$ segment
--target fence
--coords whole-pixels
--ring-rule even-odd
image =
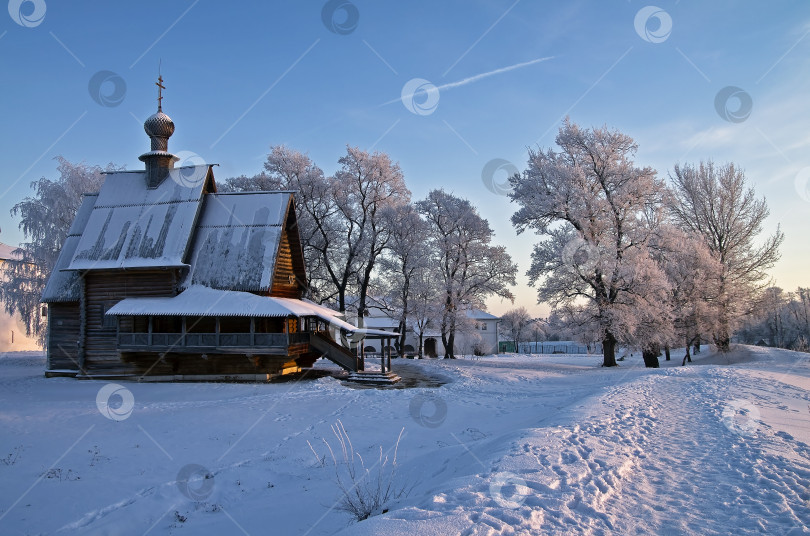
[[[600,343],[594,343],[589,346],[585,344],[569,341],[547,341],[543,342],[530,342],[520,343],[520,353],[529,354],[577,354],[602,353],[602,347]]]

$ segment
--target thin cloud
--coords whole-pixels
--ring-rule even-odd
[[[487,72],[479,74],[454,82],[447,83],[436,87],[436,90],[441,91],[466,85],[488,77],[507,72],[549,60],[554,58],[554,56],[549,56],[528,61],[497,69]],[[401,98],[397,98],[380,105],[383,106],[401,101]],[[413,94],[403,96],[409,98],[415,96]]]

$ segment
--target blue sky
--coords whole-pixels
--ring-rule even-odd
[[[662,1],[651,4],[637,1],[550,2],[533,0],[385,1],[324,1],[218,2],[199,0],[119,2],[100,1],[10,0],[8,14],[0,13],[0,78],[3,120],[0,132],[4,169],[0,191],[0,240],[14,245],[23,239],[8,209],[28,194],[31,180],[56,174],[54,156],[101,165],[112,162],[134,170],[143,167],[136,157],[149,149],[141,122],[156,109],[155,81],[160,60],[166,87],[164,109],[177,125],[169,150],[189,152],[221,166],[214,171],[218,179],[259,172],[270,145],[284,143],[308,153],[328,173],[334,172],[347,144],[388,152],[401,165],[416,200],[438,186],[474,201],[520,266],[517,303],[543,315],[524,277],[535,236],[516,236],[509,220],[515,207],[484,184],[481,171],[496,157],[524,169],[528,147],[550,147],[563,116],[585,126],[611,125],[634,137],[640,146],[636,160],[666,176],[676,162],[735,161],[771,207],[770,232],[780,223],[786,235],[782,259],[773,272],[776,283],[786,289],[810,285],[810,218],[810,36],[810,2]],[[401,99],[404,86],[440,87]],[[91,80],[100,71],[110,71],[105,83],[91,91]],[[500,314],[512,305],[493,299],[489,309]],[[731,85],[733,96],[716,106],[717,94]]]

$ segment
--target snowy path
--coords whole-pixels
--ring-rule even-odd
[[[389,515],[390,520],[372,519],[363,530],[355,526],[345,534],[372,534],[384,529],[387,534],[443,534],[449,530],[464,535],[507,534],[810,534],[810,447],[805,443],[810,437],[810,382],[789,365],[781,372],[709,367],[674,368],[637,375],[592,401],[585,421],[567,426],[528,429],[505,456],[494,459],[486,472],[454,489],[435,495],[431,503]]]
[[[0,458],[18,451],[18,457],[0,465],[0,534],[253,534],[344,535],[652,534],[810,534],[810,355],[753,348],[735,354],[732,365],[696,365],[649,370],[632,361],[612,370],[600,369],[594,356],[519,356],[467,360],[394,363],[447,377],[451,382],[437,389],[351,389],[330,378],[298,383],[266,385],[206,384],[127,384],[136,402],[130,417],[118,422],[101,417],[94,401],[102,382],[41,378],[37,359],[0,359]],[[334,508],[339,498],[331,462],[318,463],[308,444],[324,456],[324,439],[335,443],[330,428],[338,419],[345,425],[358,452],[370,461],[381,446],[389,450],[401,429],[405,430],[399,452],[401,482],[413,487],[410,495],[391,505],[391,511],[356,524]],[[178,492],[178,471],[188,464],[199,464],[212,474],[211,489],[197,501]],[[705,355],[704,363],[723,360]]]

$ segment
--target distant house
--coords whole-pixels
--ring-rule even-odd
[[[457,331],[454,343],[456,354],[472,354],[477,352],[485,354],[497,354],[499,340],[497,328],[501,318],[484,311],[475,309],[465,312],[471,323],[471,331]],[[366,327],[388,331],[396,331],[399,323],[393,318],[382,307],[370,306],[364,320]],[[445,349],[442,342],[440,330],[430,329],[423,332],[423,355],[431,357],[440,357],[444,355]],[[417,354],[419,349],[419,334],[413,325],[409,325],[405,341],[405,354]],[[365,351],[369,353],[379,352],[383,350],[378,341],[370,341],[365,344]]]
[[[211,165],[174,168],[176,157],[168,152],[168,140],[175,126],[159,105],[157,113],[149,117],[143,126],[151,141],[151,150],[140,157],[146,170],[108,173],[99,192],[85,195],[41,300],[48,305],[47,375],[114,378],[131,377],[147,380],[221,379],[263,379],[311,366],[319,357],[327,357],[349,371],[364,370],[363,358],[335,342],[336,333],[353,334],[354,338],[394,336],[370,329],[359,330],[331,310],[301,298],[307,281],[293,192],[218,193]]]
[[[0,353],[15,351],[29,351],[42,350],[39,342],[34,338],[26,336],[26,330],[18,313],[11,315],[6,312],[4,308],[0,308]],[[16,248],[0,242],[0,277],[5,277],[8,262],[20,261],[20,255],[15,253]]]

